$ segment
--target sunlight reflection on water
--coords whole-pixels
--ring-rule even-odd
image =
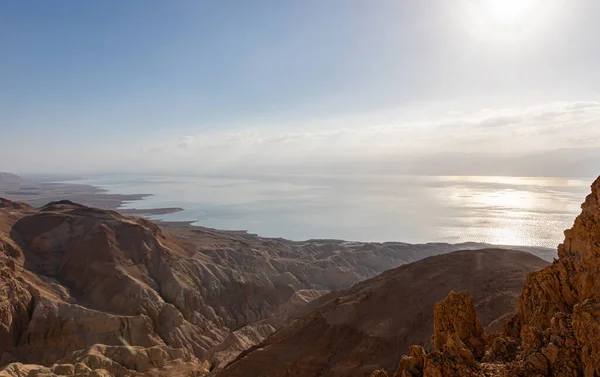
[[[512,177],[414,176],[380,175],[278,175],[235,177],[213,176],[114,176],[90,177],[78,182],[102,187],[115,194],[151,193],[155,195],[140,201],[126,203],[125,208],[183,207],[185,211],[155,218],[174,221],[197,221],[199,225],[224,229],[244,229],[265,236],[295,239],[328,238],[367,241],[445,242],[451,243],[473,241],[500,244],[555,247],[563,239],[563,230],[571,226],[589,189],[592,179]]]

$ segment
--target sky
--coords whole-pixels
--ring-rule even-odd
[[[592,0],[430,0],[178,1],[132,0],[126,1],[8,0],[0,2],[0,170],[21,173],[131,173],[368,172],[372,171],[429,174],[594,175],[595,162],[600,160],[600,2]]]

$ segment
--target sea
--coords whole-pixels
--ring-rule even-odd
[[[244,230],[266,237],[279,237],[295,240],[320,239],[340,239],[352,241],[396,241],[414,243],[441,242],[455,243],[472,241],[506,245],[519,245],[554,248],[563,240],[563,231],[571,227],[583,201],[590,191],[592,178],[505,177],[489,176],[442,176],[362,175],[279,174],[254,176],[211,176],[119,175],[90,176],[71,182],[96,186],[110,193],[125,194],[153,194],[142,200],[125,202],[122,207],[142,209],[170,207],[182,207],[183,211],[164,215],[150,216],[154,219],[168,221],[188,221],[201,226],[232,230]]]

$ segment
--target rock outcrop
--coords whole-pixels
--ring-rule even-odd
[[[479,337],[477,327],[473,327],[471,316],[458,316],[464,319],[457,328],[456,317],[462,305],[457,305],[452,293],[436,309],[435,320],[436,328],[433,338],[434,352],[423,355],[420,349],[410,348],[410,356],[404,357],[395,376],[406,377],[416,376],[431,377],[460,375],[465,376],[574,377],[578,376],[593,377],[600,375],[600,177],[592,186],[592,192],[582,205],[582,212],[576,219],[572,228],[565,232],[565,240],[558,248],[558,257],[551,265],[529,275],[518,299],[517,313],[507,324],[502,334],[490,334]],[[433,360],[441,360],[442,369],[429,367]],[[438,322],[450,324],[447,326],[437,326]],[[382,376],[379,369],[372,376]],[[446,306],[449,310],[437,310]]]
[[[483,329],[478,318],[475,313],[474,299],[465,292],[456,293],[452,290],[448,296],[434,307],[434,327],[432,341],[433,346],[437,349],[441,349],[448,344],[453,343],[472,352],[477,357],[483,356],[484,350]]]
[[[452,290],[445,299],[435,305],[434,314],[434,332],[431,342],[434,348],[433,352],[427,353],[423,347],[412,345],[409,350],[409,356],[405,356],[401,359],[398,369],[394,375],[396,377],[440,376],[448,377],[479,376],[480,369],[476,363],[476,359],[482,357],[485,351],[485,343],[483,339],[483,330],[475,312],[474,299],[465,291],[456,293]]]
[[[592,192],[582,205],[582,212],[575,221],[573,227],[565,232],[565,240],[558,248],[558,259],[550,266],[529,276],[518,302],[518,313],[506,328],[506,336],[511,336],[520,340],[523,348],[523,362],[514,362],[510,369],[515,373],[535,373],[545,376],[579,376],[592,377],[600,374],[600,293],[600,177],[592,186]]]

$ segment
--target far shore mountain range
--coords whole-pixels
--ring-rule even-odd
[[[446,376],[586,376],[600,375],[600,334],[598,294],[600,283],[596,266],[600,264],[600,179],[595,182],[577,220],[558,250],[477,243],[448,244],[444,243],[411,244],[400,242],[352,242],[337,240],[290,241],[280,238],[267,238],[241,231],[226,231],[173,222],[151,222],[143,216],[179,210],[175,208],[118,211],[123,201],[136,200],[145,195],[109,195],[91,186],[37,182],[0,172],[0,376],[21,377],[79,376],[84,377],[166,376],[212,377],[357,376],[435,377]]]

